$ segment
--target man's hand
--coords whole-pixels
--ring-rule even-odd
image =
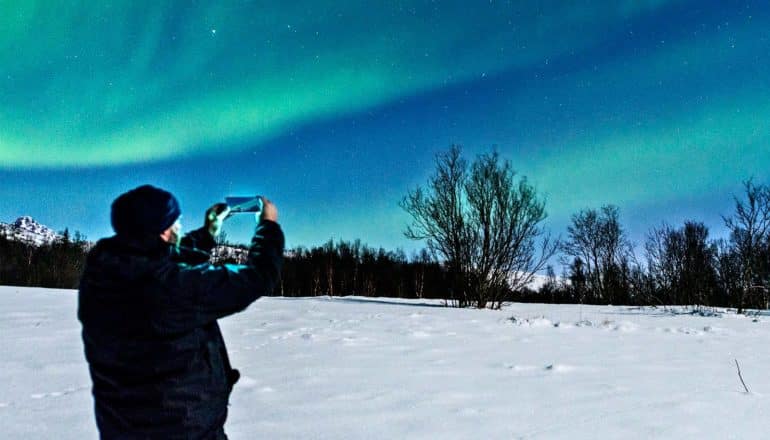
[[[258,220],[269,220],[277,223],[278,216],[278,212],[276,207],[271,201],[264,197],[262,197],[262,203],[263,205],[261,213],[260,212]]]
[[[230,212],[230,207],[224,203],[217,203],[210,207],[206,212],[205,221],[204,225],[213,238],[218,237],[222,228],[222,224],[224,220]]]

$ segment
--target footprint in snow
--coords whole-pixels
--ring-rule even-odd
[[[673,328],[669,327],[661,329],[656,329],[656,331],[661,331],[665,333],[677,333],[689,335],[701,335],[705,332],[706,333],[715,331],[714,329],[708,326],[707,326],[702,329],[703,330],[686,327]]]
[[[574,366],[559,364],[550,364],[544,367],[545,371],[550,371],[558,373],[565,373],[570,372],[575,370]]]
[[[519,372],[530,371],[532,371],[536,369],[536,367],[527,365],[506,364],[505,367],[511,370]]]

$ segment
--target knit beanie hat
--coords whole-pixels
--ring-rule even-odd
[[[148,185],[143,185],[121,195],[112,203],[111,212],[111,222],[116,234],[127,236],[137,236],[155,234],[160,234],[171,226],[179,218],[181,211],[177,200],[172,194],[164,190]]]

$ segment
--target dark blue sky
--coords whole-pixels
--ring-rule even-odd
[[[495,147],[547,197],[548,228],[562,235],[571,214],[583,208],[617,204],[634,241],[641,241],[647,230],[663,221],[703,220],[718,234],[723,232],[720,215],[728,214],[744,180],[770,181],[770,5],[763,2],[661,1],[642,2],[547,2],[524,6],[509,2],[482,2],[470,11],[466,2],[373,3],[365,9],[354,2],[309,2],[290,6],[258,2],[178,8],[169,3],[143,9],[116,2],[110,8],[30,7],[23,1],[2,5],[4,32],[0,33],[0,94],[11,98],[0,102],[0,222],[28,214],[53,228],[80,230],[93,239],[110,234],[109,204],[119,193],[146,182],[172,190],[181,201],[186,229],[200,225],[204,208],[228,195],[266,194],[278,204],[289,245],[314,245],[332,238],[360,239],[374,246],[419,248],[402,237],[408,218],[396,205],[408,189],[425,182],[433,167],[433,156],[453,143],[461,144],[469,158]],[[244,241],[251,231],[251,221],[236,218],[225,228],[231,238]],[[98,39],[109,28],[118,36]]]

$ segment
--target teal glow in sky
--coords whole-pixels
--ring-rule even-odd
[[[456,142],[471,155],[494,146],[548,196],[549,225],[559,234],[575,210],[614,202],[636,236],[663,220],[701,219],[717,229],[743,179],[770,180],[770,7],[761,1],[731,2],[680,0],[615,1],[471,2],[322,2],[47,2],[27,0],[0,2],[0,198],[0,222],[28,213],[53,227],[79,229],[93,238],[109,234],[108,203],[121,192],[145,182],[165,186],[179,195],[189,228],[197,226],[198,212],[224,196],[262,192],[278,202],[290,244],[316,244],[330,238],[359,238],[374,245],[412,247],[401,235],[406,219],[396,204],[408,188],[423,182],[432,169],[432,155]],[[235,222],[230,236],[244,238],[249,228]]]
[[[0,161],[10,166],[44,166],[116,164],[147,161],[213,151],[226,152],[222,144],[260,141],[309,120],[359,111],[403,97],[538,62],[594,43],[606,33],[604,27],[655,9],[658,2],[625,1],[609,7],[588,1],[544,3],[541,7],[516,10],[510,4],[490,2],[471,7],[468,2],[406,2],[396,6],[397,2],[193,2],[79,2],[40,2],[25,0],[2,3],[0,36],[0,60],[5,78],[0,85],[0,96],[4,96]]]

